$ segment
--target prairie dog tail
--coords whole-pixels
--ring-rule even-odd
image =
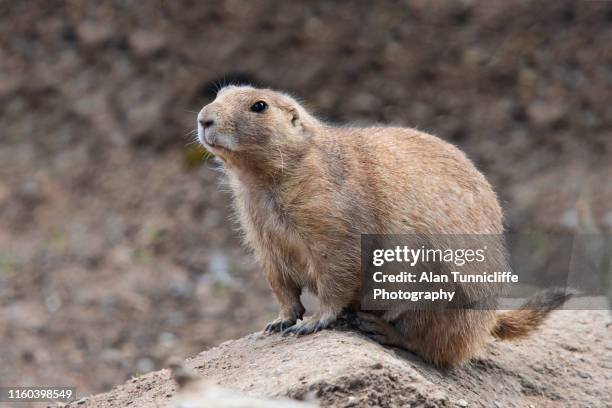
[[[492,331],[492,335],[497,339],[506,340],[527,336],[541,325],[551,311],[563,305],[573,294],[560,289],[551,289],[537,294],[530,298],[520,309],[507,312],[499,315],[497,322]]]

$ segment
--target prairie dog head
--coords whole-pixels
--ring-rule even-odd
[[[258,89],[247,86],[229,86],[221,89],[214,101],[202,108],[197,117],[198,139],[206,149],[217,156],[224,162],[233,166],[240,167],[250,163],[258,163],[269,166],[283,165],[283,161],[301,146],[308,136],[307,128],[315,124],[316,120],[303,109],[298,102],[288,95],[267,89]]]

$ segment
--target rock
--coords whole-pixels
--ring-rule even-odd
[[[164,100],[160,98],[152,98],[147,100],[140,100],[129,109],[127,113],[127,129],[129,134],[133,135],[133,139],[136,140],[144,134],[152,132],[155,128],[159,127],[159,118],[163,117]]]
[[[0,98],[4,98],[4,97],[8,96],[18,89],[21,84],[20,80],[17,78],[3,75],[0,79]],[[1,54],[0,57],[1,59]]]
[[[202,380],[188,385],[179,391],[178,395],[173,400],[174,407],[179,408],[315,408],[318,406],[312,403],[296,401],[286,398],[277,398],[277,399],[257,397],[253,396],[234,390],[219,388]]]
[[[155,368],[155,364],[153,360],[152,359],[147,357],[143,357],[138,360],[137,365],[137,369],[139,373],[146,373],[153,370]]]
[[[535,101],[529,105],[527,112],[528,118],[535,124],[539,126],[549,126],[554,124],[560,120],[566,113],[566,109],[562,105],[555,103],[540,101]]]
[[[288,401],[286,397],[304,401],[316,394],[316,404],[335,407],[366,406],[461,407],[482,406],[524,407],[534,403],[538,406],[603,406],[601,402],[612,400],[612,393],[607,384],[609,377],[606,367],[612,366],[612,355],[605,349],[610,335],[606,328],[607,310],[566,310],[555,312],[541,330],[530,338],[519,342],[492,342],[477,359],[448,371],[434,368],[410,353],[382,346],[355,332],[328,330],[299,338],[274,335],[250,335],[201,353],[185,363],[197,375],[178,390],[168,370],[152,372],[107,393],[89,397],[87,407],[122,407],[128,405],[136,407],[226,407],[228,401],[235,400],[238,407],[312,406]],[[568,350],[560,345],[573,341],[578,336],[590,349],[579,353]],[[590,376],[587,381],[576,373],[588,372]]]
[[[142,57],[148,57],[158,52],[166,45],[163,37],[154,32],[141,30],[135,30],[129,37],[128,41],[130,46],[136,54]]]
[[[576,210],[572,209],[565,211],[561,216],[560,222],[559,222],[562,226],[572,230],[576,230],[578,227],[578,214]]]
[[[108,41],[112,36],[113,32],[110,26],[106,24],[103,24],[92,21],[86,20],[79,24],[77,28],[77,35],[80,41],[84,44],[90,46],[94,46],[101,45]]]

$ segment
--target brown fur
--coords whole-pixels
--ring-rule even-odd
[[[497,338],[503,340],[513,339],[523,337],[528,335],[539,327],[549,314],[552,311],[560,306],[574,294],[561,291],[553,290],[540,293],[534,296],[518,310],[510,311],[499,315],[495,326],[492,331],[492,335]]]
[[[360,234],[502,234],[502,212],[494,192],[483,176],[460,150],[436,137],[408,128],[386,127],[355,128],[330,126],[319,121],[290,96],[270,90],[231,86],[221,90],[215,101],[203,108],[198,117],[199,122],[212,121],[213,125],[205,129],[199,125],[199,138],[222,162],[234,195],[237,214],[246,239],[260,263],[281,308],[279,317],[265,328],[269,331],[287,330],[299,334],[306,334],[329,326],[347,308],[359,309],[361,280],[360,263]],[[510,328],[527,332],[542,320],[525,311],[507,315],[499,321],[494,310],[453,309],[453,310],[407,311],[397,316],[371,317],[370,325],[385,335],[380,341],[409,349],[436,365],[451,365],[466,360],[485,344],[491,333],[504,337]],[[307,321],[297,322],[305,312],[299,297],[305,288],[316,294],[320,301],[320,312]],[[262,113],[251,112],[250,106],[261,99],[270,106]]]

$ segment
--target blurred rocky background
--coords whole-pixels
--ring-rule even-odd
[[[192,142],[196,112],[213,97],[219,85],[244,82],[286,90],[304,101],[316,113],[330,122],[389,123],[415,127],[438,135],[464,149],[495,186],[503,202],[509,231],[573,232],[586,225],[601,231],[612,231],[612,5],[604,1],[357,1],[335,2],[287,1],[22,1],[0,0],[0,379],[2,385],[75,385],[79,395],[102,391],[129,378],[164,366],[169,356],[185,357],[222,342],[262,328],[277,310],[261,272],[243,247],[230,219],[229,196],[219,184],[215,163]]]

